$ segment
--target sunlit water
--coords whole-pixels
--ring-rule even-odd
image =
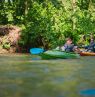
[[[95,97],[95,74],[95,57],[82,57],[79,59],[67,59],[49,60],[40,60],[40,57],[36,56],[26,55],[0,55],[0,97]],[[90,90],[90,92],[94,94],[86,94],[85,90]],[[92,92],[91,91],[92,89]]]

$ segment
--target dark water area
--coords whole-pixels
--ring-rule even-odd
[[[78,59],[63,59],[53,60],[40,60],[40,57],[38,56],[24,55],[0,55],[0,97],[95,97],[95,57],[82,57]]]

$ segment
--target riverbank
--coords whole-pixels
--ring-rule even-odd
[[[18,49],[20,48],[18,44],[18,42],[20,39],[21,32],[21,28],[16,26],[10,25],[2,25],[4,26],[0,26],[0,53],[13,53],[20,50]]]
[[[0,56],[30,56],[30,53],[0,53]]]

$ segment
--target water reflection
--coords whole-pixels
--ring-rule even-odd
[[[70,59],[52,60],[32,60],[30,59],[35,57],[23,55],[17,56],[10,56],[6,55],[8,56],[0,56],[0,97],[83,97],[81,96],[88,97],[94,97],[95,89],[95,58],[93,57],[83,57],[79,59]],[[39,58],[38,56],[37,58]],[[87,94],[88,93],[90,94]]]
[[[54,84],[63,84],[64,82],[64,78],[62,77],[54,77],[47,79],[52,82]]]

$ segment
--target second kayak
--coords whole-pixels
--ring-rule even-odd
[[[95,53],[93,52],[81,52],[80,55],[83,56],[95,56]]]
[[[55,50],[49,50],[39,55],[43,58],[41,59],[62,59],[75,58],[79,58],[81,56],[79,54],[73,53],[69,53]]]

